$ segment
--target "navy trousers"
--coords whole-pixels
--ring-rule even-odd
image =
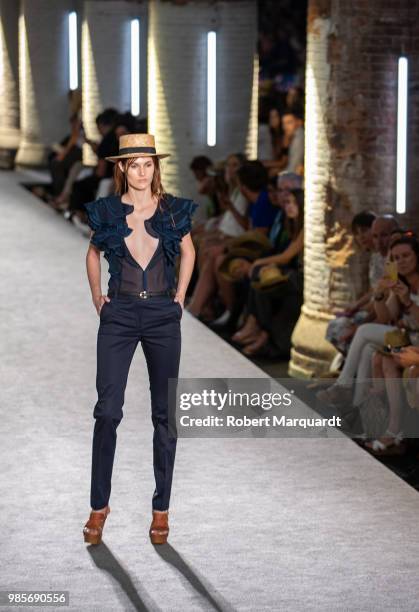
[[[153,465],[156,484],[152,499],[152,510],[167,510],[169,506],[177,438],[169,435],[168,378],[178,378],[181,347],[181,328],[182,306],[170,296],[151,296],[146,299],[118,294],[103,305],[100,312],[100,321],[97,338],[97,370],[96,385],[98,397],[93,413],[95,419],[92,452],[91,495],[91,507],[96,510],[107,506],[110,497],[112,472],[117,436],[117,427],[122,419],[125,390],[130,366],[137,344],[141,342],[148,369],[151,398],[151,417],[154,428],[153,443]]]

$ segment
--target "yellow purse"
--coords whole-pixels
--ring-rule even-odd
[[[408,331],[404,328],[395,328],[386,332],[384,336],[384,346],[377,350],[382,354],[388,355],[394,347],[396,348],[409,345],[411,344]]]

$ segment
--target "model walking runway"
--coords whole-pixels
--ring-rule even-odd
[[[149,541],[150,495],[154,487],[149,379],[143,353],[138,350],[131,365],[125,397],[124,418],[119,427],[112,485],[113,504],[102,545],[94,547],[84,545],[79,528],[85,518],[90,489],[92,410],[97,395],[95,390],[97,318],[84,277],[87,242],[69,224],[18,185],[19,175],[1,173],[0,207],[2,221],[0,306],[2,443],[1,448],[1,589],[69,590],[71,610],[241,610],[392,610],[397,596],[397,610],[416,610],[418,598],[419,537],[418,528],[419,494],[348,439],[179,438],[170,507],[173,520],[169,543],[155,548]],[[264,373],[186,312],[182,316],[182,353],[180,377],[264,377]]]

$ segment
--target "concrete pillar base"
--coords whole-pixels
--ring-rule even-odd
[[[306,379],[319,376],[319,375],[329,371],[329,367],[337,351],[325,338],[326,330],[328,322],[333,318],[333,315],[311,310],[303,305],[300,317],[294,329],[292,336],[292,341],[291,358],[288,365],[288,374],[293,377]]]
[[[40,143],[23,141],[21,143],[14,162],[18,165],[27,166],[46,166],[46,150],[45,146]]]
[[[13,149],[17,150],[19,146],[20,142],[20,129],[11,127],[0,127],[0,147],[4,149]]]

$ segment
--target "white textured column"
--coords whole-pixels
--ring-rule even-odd
[[[314,18],[308,35],[306,61],[306,106],[305,129],[305,203],[304,302],[299,320],[294,330],[292,338],[293,345],[289,367],[289,373],[295,376],[310,377],[313,372],[325,371],[333,353],[333,348],[325,339],[326,323],[331,317],[326,314],[327,306],[324,302],[328,300],[331,271],[327,256],[325,215],[328,205],[327,187],[330,183],[330,149],[327,140],[326,100],[330,69],[327,59],[328,43],[330,32],[330,19],[327,14]]]
[[[140,35],[143,40],[146,35],[147,9],[146,3],[139,4],[128,0],[86,0],[84,4],[84,17],[82,29],[83,103],[83,121],[87,136],[95,141],[100,138],[95,122],[96,116],[106,108],[112,107],[121,112],[131,111],[131,19],[139,17],[141,26]],[[96,159],[90,147],[85,144],[82,158],[86,164],[96,164]],[[140,56],[140,65],[146,68],[146,62]],[[145,116],[145,109],[141,109],[140,116]],[[143,74],[140,82],[145,83]]]
[[[197,155],[206,155],[214,160],[225,158],[229,153],[243,151],[252,156],[256,156],[257,136],[257,80],[255,76],[257,69],[255,54],[257,38],[257,4],[255,0],[202,2],[192,1],[182,5],[154,0],[149,5],[148,80],[149,131],[155,135],[159,148],[173,155],[163,161],[165,188],[173,192],[194,197],[199,201],[194,178],[189,168],[190,160]],[[210,29],[217,32],[217,88],[216,107],[217,111],[216,146],[207,146],[207,33]]]
[[[16,164],[27,165],[42,165],[45,161],[46,146],[61,139],[68,129],[68,93],[69,89],[68,32],[68,14],[75,4],[72,0],[21,0],[21,9],[19,21],[19,73],[20,95],[21,140],[16,159]]]
[[[19,3],[15,0],[0,0],[0,98],[1,102],[0,109],[0,149],[17,149],[19,144],[20,136],[19,103],[18,51],[18,33]]]

